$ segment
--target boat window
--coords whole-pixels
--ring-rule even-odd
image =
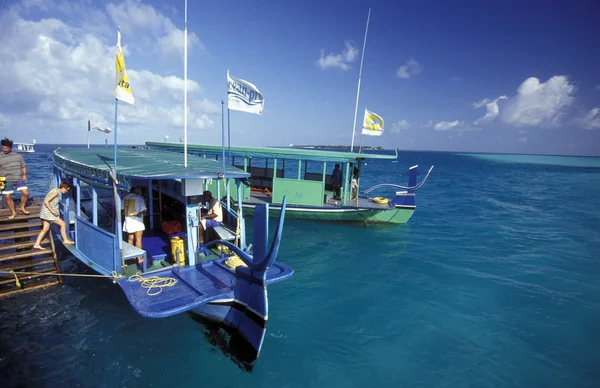
[[[304,176],[306,180],[318,180],[314,177],[319,174],[322,178],[323,172],[323,162],[317,161],[308,161],[304,162],[304,166],[305,164]]]
[[[297,160],[285,160],[284,177],[286,178],[293,179],[297,179],[298,177],[298,167],[300,162]]]

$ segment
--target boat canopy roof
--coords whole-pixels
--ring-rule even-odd
[[[130,148],[117,148],[117,178],[120,182],[124,178],[126,180],[139,179],[143,180],[160,179],[219,178],[223,172],[224,178],[248,178],[250,174],[242,170],[219,162],[215,160],[206,158],[188,158],[188,168],[184,167],[184,159],[182,153],[157,150]],[[54,153],[54,166],[66,172],[83,178],[81,179],[106,183],[110,181],[110,171],[113,166],[114,148],[58,148]]]
[[[271,158],[301,160],[307,160],[329,162],[352,162],[358,159],[397,159],[398,155],[397,150],[393,154],[382,154],[328,151],[316,149],[284,148],[268,147],[231,147],[231,154],[234,156],[239,156],[251,158]],[[188,153],[202,153],[221,154],[222,150],[222,146],[187,144]],[[182,152],[185,146],[181,143],[145,142],[147,146],[157,149],[168,150]]]

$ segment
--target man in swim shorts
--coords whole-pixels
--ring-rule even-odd
[[[2,147],[2,153],[0,153],[0,176],[6,177],[6,186],[1,193],[6,195],[7,204],[11,212],[9,219],[13,219],[17,214],[12,196],[15,190],[21,193],[20,211],[24,214],[30,214],[26,209],[26,206],[29,194],[27,186],[27,168],[23,158],[19,153],[12,152],[13,142],[7,138],[3,138],[0,143]]]

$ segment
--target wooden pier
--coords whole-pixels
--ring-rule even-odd
[[[8,220],[10,212],[3,197],[0,213],[0,272],[0,297],[30,290],[38,289],[59,283],[61,280],[52,233],[50,231],[41,244],[44,250],[32,249],[42,224],[39,214],[42,202],[36,198],[30,199],[27,209],[31,214],[25,215],[19,211],[19,201],[14,201],[17,209],[17,217]],[[15,274],[19,278],[20,288],[16,284]],[[23,272],[35,272],[35,274],[27,274]],[[5,272],[13,270],[14,274]]]

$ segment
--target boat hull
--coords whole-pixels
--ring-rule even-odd
[[[357,208],[332,208],[330,209],[324,208],[295,207],[289,204],[286,208],[286,218],[291,219],[326,221],[339,222],[355,222],[404,224],[409,221],[415,210],[414,208],[404,208],[398,207],[385,210],[379,209]],[[244,203],[243,206],[244,215],[254,215],[254,209],[256,205]],[[280,207],[276,205],[270,205],[270,217],[278,217],[280,212]]]

